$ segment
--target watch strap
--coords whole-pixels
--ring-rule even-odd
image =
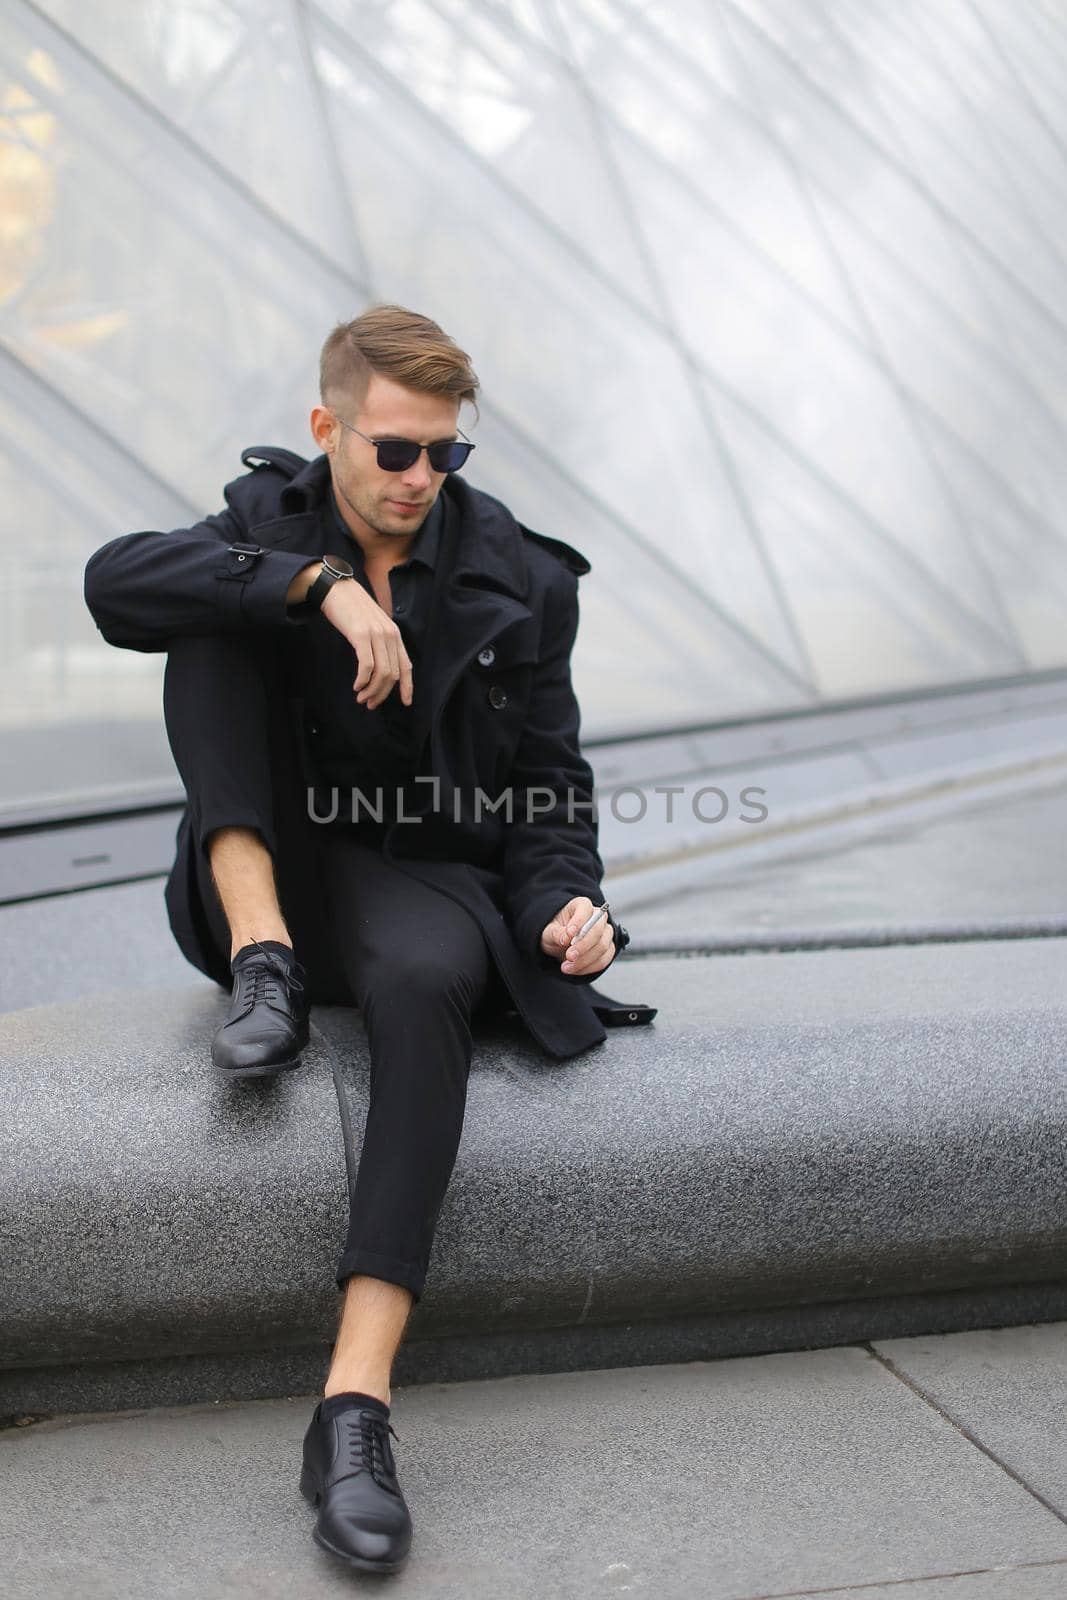
[[[320,609],[327,593],[338,581],[344,581],[353,577],[352,571],[343,572],[330,565],[331,560],[338,560],[327,555],[322,558],[323,564],[322,570],[310,587],[303,603],[309,613]]]

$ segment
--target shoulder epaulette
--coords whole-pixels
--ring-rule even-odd
[[[254,462],[265,463],[278,469],[288,478],[294,478],[307,464],[306,460],[295,452],[279,447],[265,447],[255,446],[245,448],[241,454],[241,462],[247,466],[252,466]]]
[[[523,534],[532,539],[560,560],[578,576],[583,576],[591,570],[590,562],[579,552],[564,541],[536,532],[520,523],[520,528]]]

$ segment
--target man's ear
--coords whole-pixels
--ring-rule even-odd
[[[325,406],[315,406],[310,415],[310,427],[313,438],[323,453],[333,454],[339,429],[333,414]]]

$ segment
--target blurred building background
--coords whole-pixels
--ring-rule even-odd
[[[280,443],[309,454],[318,349],[329,327],[377,299],[397,300],[434,317],[471,354],[484,388],[470,481],[502,497],[527,524],[572,542],[590,558],[576,671],[587,740],[705,724],[1067,667],[1067,236],[1067,19],[1052,0],[366,0],[8,0],[0,24],[0,551],[0,817],[25,820],[174,795],[177,786],[160,721],[161,658],[107,647],[81,602],[83,563],[101,542],[132,529],[180,527],[217,508],[245,444]]]

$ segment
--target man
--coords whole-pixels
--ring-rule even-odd
[[[123,648],[168,651],[163,712],[188,799],[166,895],[173,933],[189,960],[232,991],[229,1013],[211,1045],[215,1071],[228,1078],[269,1076],[298,1065],[313,1001],[358,1005],[366,1027],[371,1065],[369,1110],[337,1284],[344,1298],[329,1376],[305,1439],[301,1489],[318,1507],[316,1541],[358,1568],[395,1572],[410,1552],[411,1526],[389,1441],[391,1367],[412,1305],[422,1296],[432,1238],[462,1132],[474,1016],[512,1007],[544,1051],[563,1059],[604,1040],[604,1022],[650,1020],[648,1008],[624,1007],[590,988],[628,936],[608,914],[592,920],[602,900],[591,772],[582,754],[569,662],[577,624],[577,580],[590,566],[572,547],[523,528],[500,502],[455,477],[473,446],[457,425],[460,406],[478,390],[468,357],[430,318],[387,303],[332,331],[320,356],[321,401],[309,418],[319,455],[308,463],[284,449],[246,449],[250,470],[225,488],[226,509],[185,530],[133,533],[105,544],[87,563],[85,598],[105,638]]]

